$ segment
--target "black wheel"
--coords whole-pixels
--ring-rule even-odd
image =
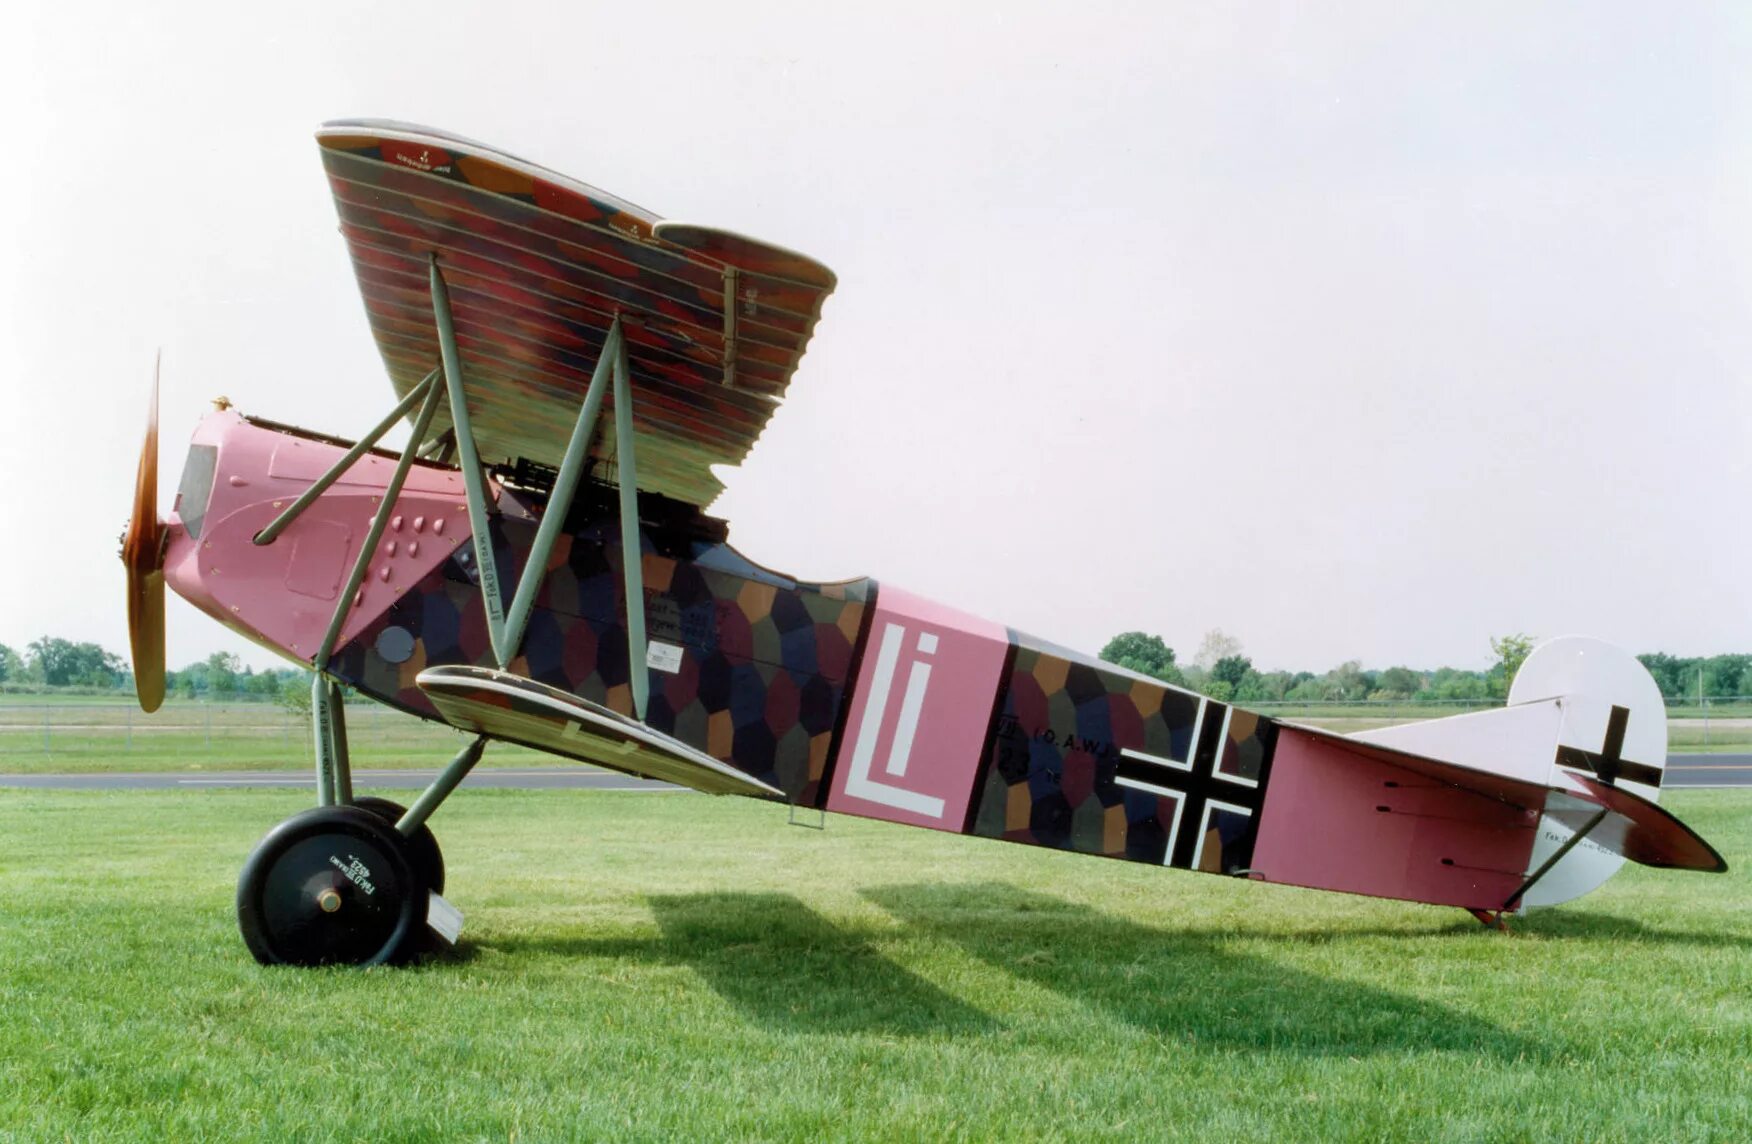
[[[427,887],[434,893],[442,894],[445,886],[445,864],[439,845],[429,827],[424,822],[414,836],[403,838],[410,860],[422,876]],[[368,810],[393,825],[402,817],[407,809],[392,800],[374,796],[355,797],[352,805]]]
[[[236,895],[240,931],[251,953],[263,964],[321,965],[338,964],[365,966],[386,963],[413,946],[425,924],[427,891],[400,835],[372,812],[354,806],[319,807],[294,816],[270,831],[245,863]]]

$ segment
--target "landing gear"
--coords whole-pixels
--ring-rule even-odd
[[[414,952],[425,928],[428,890],[408,842],[375,812],[351,806],[327,806],[305,811],[281,823],[262,840],[245,864],[237,891],[239,927],[249,951],[263,964],[371,966],[397,960]]]
[[[446,879],[442,852],[425,821],[479,761],[486,742],[483,736],[470,740],[408,810],[388,799],[366,796],[353,801],[338,694],[327,693],[327,680],[317,677],[319,720],[318,789],[323,805],[285,820],[265,837],[245,864],[237,890],[239,927],[250,952],[263,964],[366,966],[407,961],[421,953],[454,944],[462,923],[462,915],[439,897]]]

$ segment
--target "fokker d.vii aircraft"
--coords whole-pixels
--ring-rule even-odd
[[[701,511],[721,488],[709,466],[740,462],[785,393],[836,278],[815,260],[722,230],[668,220],[528,162],[437,131],[375,120],[326,124],[317,137],[370,324],[397,398],[388,415],[356,443],[218,409],[197,426],[169,521],[156,519],[156,393],[125,547],[134,663],[141,702],[150,711],[163,699],[163,585],[232,629],[312,669],[318,805],[273,828],[246,863],[236,897],[245,944],[262,963],[382,963],[454,935],[461,918],[442,898],[444,863],[426,821],[497,739],[703,790],[1207,873],[1461,907],[1492,925],[1519,908],[1565,901],[1602,884],[1623,862],[1719,872],[1721,856],[1656,804],[1665,760],[1665,714],[1656,685],[1631,656],[1590,639],[1560,639],[1537,650],[1517,675],[1507,708],[1346,736],[1249,713],[868,579],[810,584],[756,565],[729,545],[725,524]],[[473,737],[410,807],[353,797],[341,685],[414,716],[451,724]],[[404,417],[412,439],[399,455],[375,446]]]

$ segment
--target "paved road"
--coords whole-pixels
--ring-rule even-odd
[[[1678,755],[1669,756],[1663,787],[1733,787],[1752,786],[1752,754],[1720,754]]]
[[[260,787],[313,788],[313,776],[307,772],[210,772],[195,776],[179,773],[102,773],[63,775],[0,775],[0,786],[51,789],[195,789],[211,787]],[[480,769],[471,774],[464,785],[480,788],[549,789],[580,789],[621,791],[674,792],[685,788],[591,769],[556,767],[523,769]],[[1670,755],[1664,788],[1752,786],[1752,755],[1740,754]],[[384,770],[368,769],[354,772],[355,785],[362,789],[422,789],[434,778],[435,770]]]

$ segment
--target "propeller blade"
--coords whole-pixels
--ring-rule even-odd
[[[155,570],[142,576],[130,576],[129,608],[130,640],[137,695],[142,710],[150,714],[161,706],[166,691],[165,658],[165,608],[163,570]]]
[[[161,705],[165,690],[164,600],[163,547],[165,525],[157,516],[158,424],[159,368],[155,361],[152,395],[145,438],[138,463],[132,513],[123,544],[122,559],[127,571],[130,645],[138,699],[144,711],[153,712]]]

